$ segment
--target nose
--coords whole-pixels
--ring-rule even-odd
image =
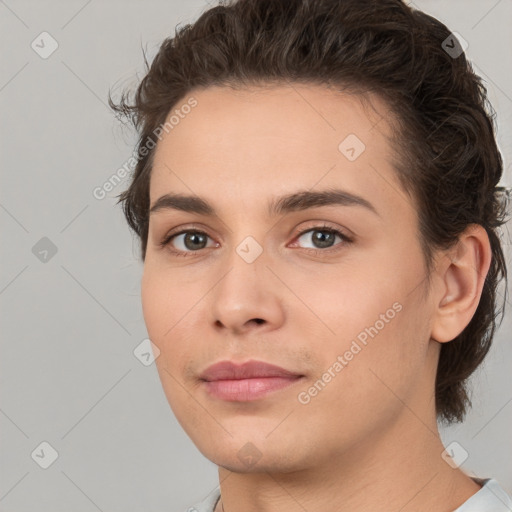
[[[283,305],[282,288],[274,274],[268,267],[269,260],[264,250],[253,262],[248,262],[234,250],[224,262],[226,270],[212,291],[210,300],[213,323],[216,330],[229,332],[239,335],[253,330],[268,331],[279,328],[285,320],[285,314]]]

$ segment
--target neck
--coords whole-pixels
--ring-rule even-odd
[[[295,512],[298,508],[310,512],[317,512],[335,509],[339,512],[360,512],[373,509],[383,512],[425,512],[429,511],[452,512],[479,490],[480,486],[459,469],[454,469],[441,458],[444,447],[439,436],[435,416],[425,423],[409,409],[404,409],[400,419],[386,432],[339,454],[334,454],[319,467],[303,467],[294,472],[274,474],[270,471],[255,473],[235,473],[219,466],[219,478],[222,498],[215,512]]]

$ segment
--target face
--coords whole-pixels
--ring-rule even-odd
[[[150,184],[151,216],[142,284],[143,313],[150,338],[160,351],[156,363],[165,394],[178,421],[202,453],[213,462],[234,471],[275,470],[285,472],[319,466],[390,431],[405,415],[405,404],[426,412],[432,403],[437,352],[430,341],[431,309],[425,289],[425,267],[418,236],[417,213],[413,202],[400,186],[392,166],[390,115],[384,103],[374,96],[371,109],[357,98],[318,86],[296,85],[238,90],[216,86],[192,92],[198,104],[158,142]],[[260,365],[252,374],[204,373],[213,364],[225,361],[238,365],[253,361],[279,366],[290,374],[263,372]]]

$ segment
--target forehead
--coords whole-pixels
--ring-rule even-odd
[[[172,190],[209,197],[243,199],[250,190],[252,196],[291,192],[298,188],[326,187],[343,185],[347,190],[365,190],[371,195],[382,193],[390,186],[396,190],[387,192],[395,195],[399,186],[392,164],[390,113],[384,101],[375,96],[364,97],[338,92],[324,86],[295,84],[269,87],[254,87],[237,90],[227,87],[210,87],[193,91],[171,110],[169,117],[192,97],[197,105],[180,116],[180,120],[158,142],[154,157],[151,181],[151,199]]]
[[[226,87],[212,87],[196,89],[173,108],[168,117],[173,117],[175,123],[168,134],[163,134],[162,142],[172,137],[166,143],[180,145],[185,149],[195,144],[190,137],[191,131],[210,151],[221,142],[223,149],[228,148],[247,151],[249,147],[242,147],[244,140],[269,138],[282,139],[281,147],[308,142],[306,149],[317,148],[320,152],[336,148],[343,137],[351,133],[359,137],[367,146],[372,145],[376,151],[388,150],[385,146],[391,131],[386,120],[391,119],[386,103],[377,96],[368,94],[364,96],[340,92],[320,85],[295,84],[288,86],[247,87],[239,90]],[[174,113],[191,98],[195,98],[197,104],[189,113],[178,118]]]

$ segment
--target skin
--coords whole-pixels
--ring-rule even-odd
[[[434,382],[441,343],[449,342],[463,330],[476,310],[491,257],[488,237],[481,226],[470,226],[453,250],[437,254],[429,288],[420,244],[415,203],[400,186],[393,168],[390,114],[379,97],[371,97],[372,108],[365,108],[357,96],[338,93],[321,86],[296,84],[234,91],[224,86],[193,90],[198,105],[157,143],[150,187],[151,205],[169,192],[199,196],[215,206],[217,217],[165,208],[151,213],[142,285],[143,312],[149,335],[161,353],[155,361],[167,399],[177,419],[199,450],[219,467],[222,501],[215,510],[254,512],[323,511],[453,511],[481,488],[469,476],[445,463],[435,415]],[[210,365],[222,360],[244,362],[253,358],[302,374],[301,381],[253,402],[228,402],[210,396],[198,376]],[[302,190],[318,191],[338,187],[368,200],[378,213],[358,205],[330,205],[269,216],[265,206],[270,199]],[[307,404],[299,403],[298,394],[310,388],[365,329],[373,325],[397,302],[402,308]],[[186,228],[203,231],[209,238],[200,250],[184,246],[184,235],[175,237],[165,248],[159,244],[167,234]],[[316,245],[312,235],[325,224],[353,238],[351,244],[337,237],[330,247]],[[350,134],[355,134],[367,148],[352,162],[337,147]],[[264,251],[249,264],[235,250],[248,235],[254,238]],[[242,456],[248,449],[254,456],[251,463]],[[189,254],[175,255],[171,249]]]

